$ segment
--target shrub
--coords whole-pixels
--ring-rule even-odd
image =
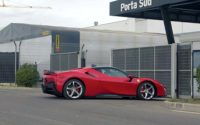
[[[16,77],[16,82],[18,86],[32,87],[37,84],[37,82],[39,79],[39,74],[35,65],[31,64],[24,64],[24,66],[23,64],[17,72]]]
[[[200,65],[197,69],[196,74],[197,78],[196,78],[198,85],[198,92],[200,92]]]

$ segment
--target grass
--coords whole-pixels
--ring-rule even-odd
[[[0,87],[2,88],[3,87],[17,87],[17,85],[13,83],[0,83]]]
[[[168,99],[169,102],[176,102],[183,103],[196,104],[200,104],[200,99]]]
[[[16,84],[10,83],[4,83],[6,84],[0,83],[0,89],[27,89],[36,88],[36,86],[32,87],[28,87],[18,86]]]

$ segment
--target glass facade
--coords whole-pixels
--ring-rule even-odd
[[[198,66],[199,68],[200,64],[200,50],[196,51],[194,51],[193,54],[193,76],[196,77],[196,70]]]

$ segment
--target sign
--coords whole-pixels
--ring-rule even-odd
[[[65,31],[52,31],[52,51],[53,49],[52,53],[65,53],[74,52],[78,52],[80,48],[80,32],[78,31],[72,30],[69,30]]]
[[[189,1],[190,0],[117,0],[110,3],[110,15],[115,16],[133,17],[135,13],[137,15],[138,13],[150,11],[155,10],[159,10],[161,6],[177,4],[178,3]]]
[[[58,34],[56,34],[56,52],[60,52],[60,35]]]
[[[46,36],[50,35],[50,32],[48,31],[43,31],[42,34],[42,36]]]
[[[125,12],[130,10],[134,10],[140,8],[144,8],[150,6],[152,6],[152,0],[141,0],[137,1],[132,1],[129,3],[121,3],[120,10],[122,12],[124,12],[125,10]]]

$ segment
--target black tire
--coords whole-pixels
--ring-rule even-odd
[[[154,86],[151,82],[145,82],[141,84],[138,88],[137,92],[137,96],[139,99],[146,100],[150,100],[154,98],[152,97],[154,97],[156,92],[156,88]]]
[[[85,91],[85,87],[84,85],[80,80],[76,79],[72,79],[68,81],[67,81],[65,85],[64,84],[63,92],[63,96],[68,99],[73,99],[73,100],[82,98],[84,95]]]

